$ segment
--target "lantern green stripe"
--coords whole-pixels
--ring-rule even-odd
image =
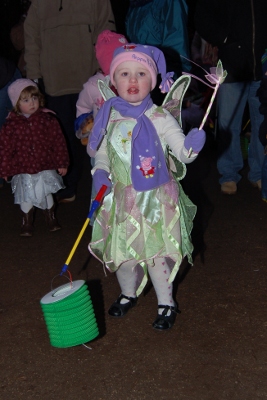
[[[79,280],[81,281],[75,281],[70,284],[64,285],[52,291],[42,298],[40,302],[49,335],[51,346],[62,348],[70,347],[86,343],[96,338],[99,334],[98,328],[92,303],[88,288],[85,281]]]

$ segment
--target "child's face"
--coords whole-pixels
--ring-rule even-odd
[[[32,115],[34,113],[38,110],[39,106],[39,100],[37,96],[32,95],[28,94],[30,95],[24,95],[19,101],[19,108],[22,114]]]
[[[125,61],[118,66],[115,70],[114,76],[115,88],[117,89],[119,96],[131,104],[139,105],[146,96],[150,93],[152,86],[152,79],[149,70],[145,68],[137,62],[129,61]]]

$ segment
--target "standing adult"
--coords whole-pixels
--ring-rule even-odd
[[[18,22],[11,28],[10,33],[10,39],[14,48],[15,48],[18,53],[18,59],[17,64],[18,68],[20,71],[23,78],[27,77],[26,76],[26,65],[24,57],[25,48],[24,31],[24,22],[27,15],[28,10],[32,2],[28,0],[24,0],[22,3],[22,13],[20,18]]]
[[[205,40],[218,48],[218,56],[228,73],[226,80],[221,86],[218,93],[218,148],[219,152],[217,164],[218,170],[221,175],[220,182],[222,192],[226,194],[235,194],[237,190],[237,184],[241,178],[240,171],[243,167],[243,160],[240,142],[240,135],[245,106],[248,102],[251,122],[251,135],[248,158],[249,170],[248,179],[255,186],[261,188],[261,173],[264,155],[263,147],[259,140],[259,130],[263,117],[259,112],[260,103],[256,93],[259,87],[262,74],[261,57],[266,47],[267,39],[266,19],[267,11],[267,0],[244,0],[240,1],[224,0],[199,0],[196,6],[195,25],[197,31]]]
[[[58,1],[50,0],[33,0],[24,23],[25,43],[25,57],[27,78],[40,82],[42,79],[47,97],[47,107],[56,112],[60,121],[68,143],[71,160],[71,167],[64,179],[66,188],[58,193],[58,202],[69,202],[75,200],[78,181],[81,175],[84,150],[74,131],[74,123],[76,116],[76,104],[78,95],[87,79],[94,74],[99,67],[95,55],[94,45],[100,32],[106,29],[115,30],[114,17],[109,0],[81,0],[77,1],[71,0]]]
[[[3,1],[0,1],[0,52],[1,56],[13,61],[16,63],[18,58],[18,53],[12,44],[10,37],[10,31],[13,26],[19,21],[22,11],[23,5],[21,0],[7,0]]]

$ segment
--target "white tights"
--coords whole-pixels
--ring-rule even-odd
[[[26,202],[22,202],[20,205],[21,210],[25,213],[28,213],[31,209],[33,206],[33,204],[31,203]],[[48,194],[46,197],[47,206],[46,209],[50,209],[53,205],[54,204],[54,200],[52,194]]]
[[[157,258],[153,267],[148,265],[148,271],[157,296],[158,304],[165,305],[175,306],[175,303],[173,299],[172,294],[173,285],[167,282],[170,275],[170,269],[166,262],[165,258]],[[134,267],[136,263],[135,261],[127,261],[117,270],[116,275],[123,295],[131,297],[136,297],[136,272]],[[122,304],[127,302],[127,299],[122,299],[121,302]]]

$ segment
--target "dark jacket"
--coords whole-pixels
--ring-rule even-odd
[[[261,104],[259,109],[261,114],[263,114],[264,118],[259,130],[259,138],[264,147],[267,146],[267,76],[264,76],[261,82],[260,88],[259,88],[257,93]]]
[[[7,85],[7,84],[12,78],[14,74],[16,69],[16,65],[13,62],[6,59],[2,57],[0,57],[0,89],[1,89]]]
[[[134,43],[140,43],[157,47],[161,49],[166,57],[167,71],[174,71],[176,74],[176,78],[181,75],[181,71],[190,71],[191,67],[190,62],[183,58],[180,59],[180,55],[184,56],[189,60],[189,42],[187,30],[187,21],[188,7],[185,0],[132,0],[126,18],[126,30],[129,40]]]
[[[213,45],[218,47],[219,51],[218,56],[228,73],[225,82],[235,82],[256,80],[261,80],[262,75],[261,58],[265,51],[267,44],[267,29],[266,25],[267,5],[267,0],[198,0],[195,15],[195,27],[202,38]]]
[[[12,111],[0,131],[0,177],[12,176],[18,174],[24,173],[33,174],[46,170],[55,170],[59,168],[67,168],[69,164],[69,158],[65,140],[59,124],[56,117],[40,109],[28,118],[22,115],[18,115]]]

